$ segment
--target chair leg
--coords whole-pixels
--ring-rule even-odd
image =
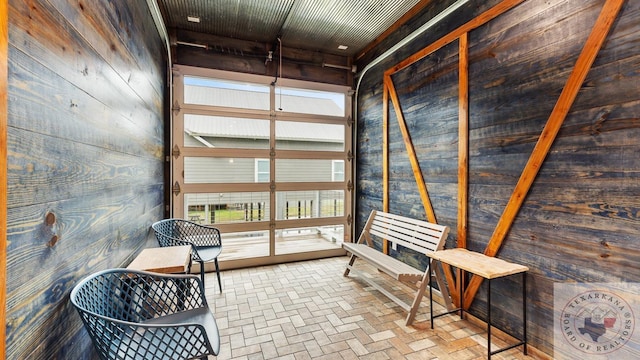
[[[218,258],[214,259],[215,266],[216,268],[216,272],[218,280],[219,285],[220,293],[222,293],[221,278],[219,269]]]
[[[202,283],[203,283],[203,287],[205,287],[206,289],[205,282],[205,277],[204,261],[201,260],[199,261],[200,265],[200,275]]]

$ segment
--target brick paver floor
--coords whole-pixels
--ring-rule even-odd
[[[404,325],[406,312],[383,295],[355,276],[342,277],[348,257],[325,259],[226,271],[222,272],[223,294],[219,293],[215,273],[208,274],[206,279],[207,297],[213,309],[221,334],[221,349],[218,359],[427,359],[448,359],[457,360],[486,358],[486,331],[454,315],[449,315],[436,319],[436,329],[430,330],[428,294],[424,298],[415,322],[409,327]],[[494,359],[530,359],[522,354],[522,346],[493,356]],[[406,288],[395,286],[398,292],[411,296]],[[499,339],[492,338],[492,345],[505,346]],[[434,311],[443,311],[442,306],[435,304]],[[392,280],[387,280],[387,286],[394,284]]]

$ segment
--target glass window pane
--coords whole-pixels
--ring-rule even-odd
[[[256,160],[257,166],[257,168],[259,172],[264,172],[268,173],[269,171],[269,160],[267,159],[258,159]]]
[[[269,149],[270,126],[268,120],[243,118],[197,115],[191,114],[184,114],[184,145],[187,147],[230,148]]]
[[[256,159],[256,182],[269,182],[270,178],[270,171],[269,160],[267,159]]]
[[[344,165],[344,160],[333,160],[333,163],[332,161],[333,166],[332,181],[344,181],[344,170],[345,172]]]
[[[276,230],[276,242],[275,253],[278,255],[305,252],[311,252],[336,249],[340,248],[344,238],[344,226],[340,224],[335,225],[307,227],[305,228],[289,228]]]
[[[345,134],[344,125],[334,124],[326,124],[302,122],[280,121],[276,121],[276,148],[286,150],[323,151],[343,151],[345,142],[344,135]]]
[[[255,183],[257,171],[256,166],[256,159],[252,158],[193,157],[184,157],[184,179],[186,184],[211,183]],[[268,170],[267,168],[266,180],[268,183]],[[264,179],[264,173],[260,178]]]
[[[297,88],[276,87],[276,107],[279,111],[297,113],[345,117],[345,94],[343,93],[310,90]]]
[[[185,205],[187,218],[197,221],[203,224],[222,224],[229,223],[269,221],[269,192],[242,192],[240,193],[209,193],[185,194]]]
[[[267,85],[262,85],[249,83],[196,77],[184,76],[184,103],[191,104],[228,107],[261,110],[269,110],[270,106],[270,87]]]
[[[313,191],[289,191],[276,193],[276,220],[315,218],[320,218],[340,216],[344,216],[344,191],[340,190],[317,190]]]
[[[333,182],[344,181],[333,178],[333,160],[327,159],[314,160],[312,159],[276,159],[276,181],[281,182]]]
[[[240,260],[248,258],[261,257],[269,256],[269,231],[266,230],[262,231],[241,232],[233,233],[223,233],[223,245],[224,249],[219,258],[220,261],[231,260]]]

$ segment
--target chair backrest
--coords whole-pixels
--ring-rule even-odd
[[[160,246],[172,246],[185,245],[185,242],[193,245],[202,246],[221,246],[221,238],[220,231],[216,228],[202,225],[188,220],[172,218],[161,220],[153,224],[152,227],[155,233]]]
[[[208,308],[203,286],[198,276],[186,275],[171,275],[123,269],[109,269],[88,276],[75,286],[71,293],[71,302],[77,310],[99,354],[102,359],[148,359],[191,358],[212,352],[211,343],[208,339],[203,327],[197,324],[186,326],[173,326],[167,321],[158,321],[161,325],[149,325],[156,319],[194,309]]]
[[[180,228],[181,220],[177,219],[164,219],[152,224],[153,229],[160,246],[163,247],[184,245],[180,240]]]
[[[73,290],[71,296],[72,303],[84,311],[93,313],[99,316],[116,320],[130,322],[139,322],[160,316],[173,313],[178,309],[203,307],[207,305],[203,287],[197,278],[186,278],[179,276],[118,268],[98,272],[82,280]]]

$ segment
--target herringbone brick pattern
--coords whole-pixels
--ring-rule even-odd
[[[457,360],[486,358],[486,331],[452,315],[436,319],[434,330],[430,329],[428,298],[424,299],[416,320],[412,326],[404,326],[406,312],[355,276],[344,277],[343,273],[348,257],[334,258],[227,271],[222,272],[224,293],[219,294],[214,273],[207,275],[207,295],[220,328],[222,346],[218,359],[451,359]],[[520,347],[492,356],[496,359],[527,359]],[[409,297],[409,289],[396,285],[398,293]],[[492,347],[506,345],[498,339],[492,338]],[[434,311],[439,312],[445,309],[435,303]],[[394,281],[378,276],[389,285]],[[366,264],[361,261],[359,267],[366,268]],[[373,269],[365,269],[374,275]]]

